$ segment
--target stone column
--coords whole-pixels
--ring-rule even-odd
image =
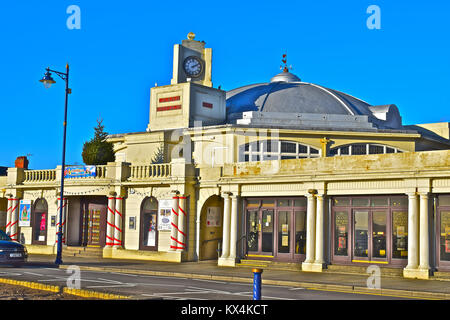
[[[308,194],[307,197],[308,200],[307,205],[307,220],[306,227],[307,231],[306,238],[306,258],[304,263],[310,264],[315,262],[315,217],[316,213],[315,202],[315,198],[313,194]]]
[[[179,196],[178,199],[179,199],[178,206],[178,225],[177,246],[177,251],[184,251],[186,248],[186,236],[185,225],[186,225],[185,221],[187,217],[186,208],[186,197],[184,196]]]
[[[230,249],[230,218],[231,213],[230,208],[231,210],[230,201],[230,194],[228,193],[223,193],[222,196],[224,199],[223,225],[222,251],[222,257],[220,258],[225,259],[229,257]]]
[[[169,251],[175,251],[178,247],[177,241],[178,227],[177,225],[178,221],[178,213],[179,203],[178,192],[172,192],[172,203],[171,224],[171,235],[170,246]]]
[[[6,224],[6,228],[5,232],[8,234],[11,234],[11,215],[13,207],[13,200],[12,198],[8,198],[7,207],[7,214],[6,219],[7,217]]]
[[[416,193],[409,193],[408,196],[408,264],[405,269],[417,269],[419,264],[418,253],[419,246],[418,229],[418,216],[419,218],[418,209],[418,198]]]
[[[421,270],[427,270],[428,271],[430,267],[429,262],[429,225],[428,221],[429,216],[428,209],[429,204],[428,197],[428,193],[420,193],[420,216],[419,220],[420,224],[419,228],[420,250],[419,263],[420,261],[419,268]]]
[[[114,242],[115,222],[115,193],[110,195],[108,198],[107,216],[106,237],[105,247],[110,248],[114,247]]]
[[[18,241],[18,224],[19,204],[19,200],[13,197],[12,202],[11,216],[10,233],[11,240]]]
[[[317,195],[316,199],[317,201],[316,224],[316,235],[315,258],[315,262],[321,269],[324,262],[324,231],[323,233],[324,227],[324,199],[323,195]]]
[[[237,243],[236,245],[237,240],[238,230],[238,196],[232,194],[231,199],[231,207],[230,228],[230,252],[229,256],[230,262],[235,262],[237,249]]]
[[[122,208],[122,204],[123,198],[119,197],[115,198],[115,210],[114,208],[115,215],[115,220],[114,241],[114,249],[119,249],[123,247],[122,235],[123,215]]]

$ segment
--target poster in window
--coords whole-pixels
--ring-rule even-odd
[[[450,240],[448,239],[449,240],[445,240],[445,251],[446,253],[450,253]]]
[[[170,231],[171,229],[171,222],[172,204],[172,200],[168,199],[167,200],[163,199],[161,200],[160,200],[158,206],[159,204],[158,216],[159,214],[158,221],[159,221],[158,226],[158,231]]]
[[[19,227],[29,227],[31,224],[31,219],[30,221],[31,213],[31,200],[20,200],[19,211]]]
[[[221,225],[221,208],[219,207],[209,207],[207,208],[206,225],[208,227],[220,227]]]

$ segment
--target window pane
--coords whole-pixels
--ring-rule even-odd
[[[311,147],[310,149],[310,153],[313,154],[319,154],[319,150]]]
[[[251,161],[260,161],[260,155],[258,155],[252,154]]]
[[[375,207],[378,206],[388,206],[389,204],[388,202],[389,198],[387,197],[373,197],[375,198],[371,198],[371,206]]]
[[[369,206],[369,198],[353,198],[352,201],[352,205],[356,207],[357,206]]]
[[[343,155],[349,155],[349,146],[344,146],[340,148],[340,154]]]
[[[261,232],[262,238],[262,252],[272,252],[273,248],[273,211],[271,210],[264,210],[262,214],[262,234]]]
[[[143,213],[143,245],[146,246],[152,247],[156,246],[156,216],[157,216],[156,212],[152,212],[150,213]]]
[[[450,206],[450,196],[448,195],[439,195],[439,206]]]
[[[369,154],[383,154],[384,152],[384,148],[383,146],[375,145],[369,145]]]
[[[348,212],[344,211],[336,211],[335,214],[335,244],[334,255],[343,256],[348,256]]]
[[[275,140],[274,140],[263,141],[265,142],[263,143],[264,149],[262,150],[269,152],[278,152],[278,149],[279,141]]]
[[[395,153],[395,149],[394,148],[386,147],[386,153]]]
[[[260,200],[247,200],[247,207],[259,207]]]
[[[289,200],[277,200],[277,206],[280,207],[287,207],[291,205],[291,201]]]
[[[274,207],[274,202],[275,204],[274,200],[262,200],[262,207]]]
[[[284,153],[296,153],[296,143],[288,142],[281,141],[281,152]]]
[[[352,155],[363,155],[367,154],[367,149],[366,144],[353,144],[352,147]]]
[[[386,211],[374,211],[372,214],[372,246],[373,244],[372,252],[372,256],[378,258],[386,258],[386,235],[387,215]]]
[[[407,235],[408,235],[408,211],[394,211],[392,214],[392,258],[403,259],[407,259],[407,255],[408,253],[407,249],[408,241]]]
[[[355,230],[354,251],[354,255],[360,257],[368,257],[368,211],[355,211],[354,215],[355,225]]]
[[[350,204],[350,198],[343,198],[339,197],[337,198],[333,198],[333,205],[336,206],[349,206]]]
[[[291,212],[285,211],[279,211],[278,214],[278,252],[281,253],[289,253],[290,251],[290,224]]]
[[[244,151],[249,151],[249,148],[250,144],[245,144],[244,147]]]
[[[295,253],[298,254],[306,254],[306,212],[302,211],[296,211],[295,214]]]
[[[300,144],[298,145],[299,151],[298,149],[299,154],[302,153],[307,153],[307,146],[301,145]]]
[[[400,196],[396,197],[391,197],[391,206],[396,207],[407,207],[408,205],[408,198],[405,196]]]
[[[296,156],[294,155],[291,156],[283,155],[281,156],[281,160],[290,159],[296,159]]]
[[[330,149],[329,151],[329,155],[330,155],[334,156],[338,154],[338,148],[333,148],[335,149]]]
[[[307,199],[305,198],[301,198],[299,199],[295,199],[294,202],[294,207],[306,207],[307,205]]]
[[[450,211],[441,211],[440,216],[441,221],[440,232],[440,260],[443,261],[450,261]]]
[[[247,219],[248,223],[247,228],[247,247],[248,251],[258,251],[258,212],[256,211],[248,211],[247,214]]]

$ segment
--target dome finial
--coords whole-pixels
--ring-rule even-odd
[[[283,64],[283,65],[280,66],[280,70],[283,70],[283,72],[289,72],[289,69],[292,69],[292,65],[288,67],[287,64],[287,53],[285,52],[282,56],[282,60],[281,60]]]
[[[195,36],[195,33],[191,32],[189,32],[187,36],[188,39],[190,40],[194,40]]]

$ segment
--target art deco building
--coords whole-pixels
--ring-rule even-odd
[[[64,252],[91,250],[105,257],[181,262],[214,259],[221,266],[239,267],[251,265],[288,266],[302,272],[321,272],[334,267],[368,266],[373,264],[397,270],[406,277],[427,279],[439,272],[450,272],[450,157],[449,122],[404,126],[399,108],[389,100],[383,105],[374,105],[345,93],[303,81],[287,69],[260,83],[247,85],[226,92],[212,85],[212,51],[190,33],[187,39],[174,46],[172,79],[170,85],[152,87],[148,127],[139,132],[110,135],[108,139],[114,143],[116,161],[105,165],[81,168],[65,168],[65,201],[59,201],[59,186],[63,174],[61,169],[31,170],[24,168],[9,168],[7,176],[0,179],[3,190],[3,228],[19,241],[25,242],[30,253],[55,254],[58,208],[63,205]],[[31,220],[20,219],[21,199],[23,204],[31,203]],[[90,173],[78,176],[81,169]]]

